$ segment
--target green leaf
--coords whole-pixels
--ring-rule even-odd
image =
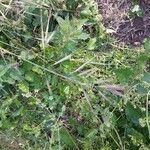
[[[75,147],[76,147],[76,141],[74,137],[70,134],[67,128],[64,127],[60,129],[60,135],[61,141],[62,141],[71,148],[72,146],[72,148]]]
[[[12,128],[13,128],[12,120],[11,122],[9,119],[6,119],[2,121],[2,125],[1,128],[6,130],[7,129],[11,130],[9,129]]]
[[[28,51],[21,51],[20,56],[23,60],[27,60],[26,59],[30,60],[36,57],[35,55]]]
[[[131,11],[134,12],[138,12],[140,9],[139,5],[135,5]]]
[[[142,144],[145,140],[145,139],[144,135],[139,132],[135,130],[133,130],[131,136],[131,140],[133,144],[137,146],[141,145],[141,142]]]
[[[109,147],[107,146],[103,146],[105,147],[100,148],[100,150],[113,150]]]
[[[11,69],[10,76],[11,78],[18,81],[22,79],[22,73],[17,69],[13,69],[12,71]]]
[[[144,81],[148,83],[150,83],[150,73],[146,72],[148,73],[144,73],[144,75],[142,79],[142,81]]]
[[[11,65],[5,65],[7,66],[0,65],[0,78],[5,75],[8,70],[9,70],[10,66]]]
[[[138,107],[134,107],[130,102],[128,102],[125,109],[125,114],[126,112],[127,119],[136,125],[140,124],[139,123],[139,118],[143,117],[142,116],[142,113],[140,109]]]
[[[70,91],[70,87],[68,86],[67,85],[64,89],[64,93],[67,95],[68,95]]]
[[[86,138],[93,139],[96,135],[98,131],[96,130],[98,129],[92,129],[87,132]]]
[[[16,111],[12,113],[12,117],[16,117],[17,116],[22,115],[23,109],[24,107],[23,106],[17,110]]]
[[[63,18],[56,16],[56,19],[59,25],[62,29],[62,30],[66,30],[68,28],[65,28],[69,23],[69,18],[67,16],[65,21]],[[68,24],[67,23],[68,21]],[[66,23],[66,26],[65,25]]]
[[[89,16],[91,13],[91,9],[90,11],[89,7],[85,8],[82,12],[81,10],[81,14],[85,16]]]
[[[44,73],[39,67],[35,66],[33,66],[32,71],[37,73],[38,74],[43,75]]]
[[[91,38],[87,44],[87,46],[89,50],[93,50],[95,48],[96,44],[96,38]]]
[[[8,78],[4,81],[10,84],[15,84],[15,80],[14,79],[9,77],[10,78]]]
[[[26,51],[21,51],[20,56],[22,59],[27,59],[28,57],[28,52]]]
[[[148,93],[149,89],[145,87],[143,86],[145,85],[139,84],[138,84],[136,88],[138,93],[143,94],[144,94]]]
[[[26,82],[20,82],[18,85],[18,87],[21,91],[25,93],[29,93],[29,84]]]
[[[35,73],[31,72],[27,72],[29,73],[25,74],[25,79],[30,82],[34,82],[34,79]]]
[[[89,38],[89,34],[85,33],[81,33],[77,38],[78,39],[85,40]]]
[[[146,40],[144,44],[144,47],[146,51],[146,52],[150,53],[150,38],[146,39]]]
[[[137,62],[138,60],[138,65],[142,65],[140,64],[144,65],[142,64],[146,65],[145,64],[148,60],[149,56],[146,54],[141,54],[138,58]]]
[[[120,82],[128,82],[134,73],[132,69],[128,68],[120,68],[115,71],[116,75],[118,78]]]
[[[77,43],[73,41],[68,41],[70,42],[67,42],[61,50],[65,52],[72,52],[76,50],[77,48],[76,47]]]

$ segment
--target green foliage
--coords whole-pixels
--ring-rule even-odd
[[[131,10],[130,11],[130,15],[132,16],[136,16],[140,17],[144,15],[144,13],[142,9],[140,8],[139,4],[135,4]]]
[[[146,40],[144,46],[139,49],[129,48],[123,48],[114,44],[114,40],[108,36],[103,25],[94,0],[69,0],[39,1],[33,0],[31,1],[26,1],[17,9],[12,9],[16,3],[0,2],[0,8],[2,7],[0,14],[0,20],[3,16],[3,19],[0,30],[0,149],[40,149],[65,150],[74,149],[93,150],[139,149],[143,150],[150,149],[150,144],[149,133],[150,129],[149,124],[150,123],[148,107],[145,107],[145,102],[148,106],[150,74],[146,69],[146,64],[149,59],[149,50],[150,44],[149,39]],[[24,11],[18,10],[20,8]]]

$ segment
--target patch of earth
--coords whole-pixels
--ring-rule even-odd
[[[144,39],[150,36],[150,0],[139,0],[138,4],[143,12],[143,15],[141,16],[134,15],[134,17],[130,17],[129,14],[129,12],[134,4],[133,5],[133,1],[129,0],[96,0],[98,5],[99,12],[102,14],[105,27],[114,31],[114,35],[119,43],[122,43],[130,45],[138,46],[143,43]]]

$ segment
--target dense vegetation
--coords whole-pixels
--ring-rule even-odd
[[[137,48],[130,46],[122,47],[111,37],[111,33],[103,26],[102,17],[98,12],[96,3],[92,0],[46,0],[8,1],[1,0],[0,3],[0,149],[4,149],[59,150],[117,150],[115,149],[123,150],[127,149],[134,150],[150,150],[150,118],[149,114],[150,82],[150,76],[149,69],[146,64],[149,58],[150,50],[150,39],[146,39],[144,46]]]

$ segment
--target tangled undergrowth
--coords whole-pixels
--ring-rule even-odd
[[[150,49],[150,39],[145,40],[144,46],[137,48],[126,46],[122,47],[117,44],[116,40],[111,37],[110,32],[103,26],[102,17],[99,13],[96,2],[92,0],[29,0],[25,1],[21,0],[1,1],[0,2],[0,149],[10,149],[49,150],[98,150],[114,150],[118,149],[124,150],[129,149],[150,150],[150,119],[149,114],[150,76],[146,64],[149,59]]]

